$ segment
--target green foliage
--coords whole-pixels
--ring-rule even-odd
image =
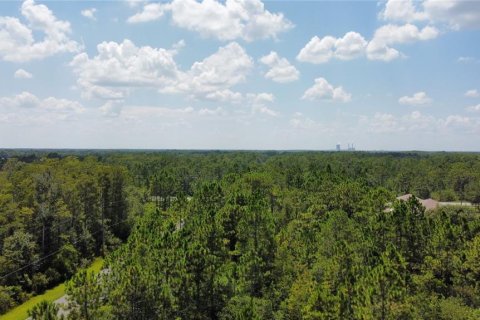
[[[44,300],[42,301],[36,305],[30,310],[28,312],[29,317],[33,320],[54,320],[61,319],[57,316],[58,312],[58,306],[54,305],[56,303],[48,302]]]
[[[407,201],[396,201],[394,196],[409,192],[423,198],[479,203],[480,159],[478,154],[368,153],[186,152],[98,152],[91,154],[78,151],[77,158],[58,153],[59,159],[42,158],[42,154],[6,161],[0,172],[0,277],[0,301],[6,310],[23,299],[22,294],[40,291],[75,274],[68,283],[69,317],[73,319],[447,319],[479,319],[480,305],[480,217],[476,207],[454,206],[427,211],[414,196]],[[99,275],[77,270],[84,260],[103,254],[107,254],[104,272]],[[47,256],[42,263],[28,264]],[[21,273],[14,271],[27,264]]]
[[[10,287],[0,286],[0,314],[4,313],[14,306],[16,302],[15,298],[18,294],[19,288],[17,287]]]
[[[219,316],[219,319],[224,320],[252,320],[271,319],[273,318],[272,307],[271,303],[267,300],[253,297],[249,296],[245,296],[236,296],[231,299],[226,306]]]
[[[121,167],[100,163],[91,157],[81,160],[72,157],[61,159],[41,159],[28,164],[14,159],[9,159],[0,170],[0,286],[9,287],[20,287],[24,295],[40,293],[71,277],[83,261],[87,261],[118,246],[121,240],[128,237],[134,216],[129,217],[127,212],[128,206],[126,188],[129,174]],[[2,313],[22,301],[7,290],[2,292],[2,296],[12,294],[10,299],[4,298],[8,307],[2,308]],[[142,202],[134,194],[128,197],[138,204]]]
[[[97,273],[83,269],[78,272],[67,282],[66,289],[67,298],[69,302],[68,306],[69,314],[69,318],[74,319],[83,319],[87,320],[94,319],[98,319],[102,314],[101,306],[102,304],[102,291],[101,280]]]

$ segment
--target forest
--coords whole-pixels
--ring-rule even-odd
[[[279,319],[480,319],[480,153],[376,152],[181,151],[49,150],[0,150],[0,315],[38,294],[61,283],[66,283],[66,307],[44,300],[29,311],[31,319]],[[426,210],[417,198],[459,203]],[[86,267],[97,257],[104,257],[102,272],[88,272]],[[404,202],[395,198],[408,193],[415,195]]]

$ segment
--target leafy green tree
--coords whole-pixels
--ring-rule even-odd
[[[27,288],[31,278],[38,267],[34,262],[38,261],[39,256],[37,252],[37,246],[31,234],[18,230],[11,236],[4,239],[3,254],[4,259],[0,260],[2,264],[3,276],[7,278],[7,282],[13,284],[23,284],[21,285]]]

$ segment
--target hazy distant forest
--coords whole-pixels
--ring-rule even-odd
[[[58,306],[51,302],[40,303],[29,314],[35,319],[235,319],[480,319],[480,154],[469,153],[264,152],[136,151],[56,151],[0,150],[0,314],[65,281],[68,303],[67,313],[57,316]],[[471,206],[450,206],[428,211],[414,198],[403,202],[394,198],[405,193],[443,201],[471,202]],[[96,257],[105,256],[101,273],[86,272],[84,268]]]

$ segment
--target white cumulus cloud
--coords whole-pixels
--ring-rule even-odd
[[[170,9],[170,4],[154,3],[148,3],[143,6],[142,11],[128,18],[127,21],[129,23],[139,23],[153,21],[158,19],[162,17],[166,11]]]
[[[161,48],[153,48],[149,46],[138,47],[131,41],[127,39],[121,43],[111,42],[103,42],[97,45],[97,55],[90,58],[87,53],[81,53],[75,56],[70,64],[73,68],[74,72],[78,77],[77,84],[87,98],[95,97],[109,99],[121,99],[125,97],[130,89],[137,87],[146,87],[161,88],[175,82],[179,76],[179,71],[173,57],[174,52]]]
[[[25,62],[37,59],[42,59],[58,53],[67,52],[75,52],[79,50],[80,46],[68,37],[72,30],[68,21],[58,20],[47,6],[42,4],[37,4],[32,0],[25,0],[21,7],[21,12],[28,24],[22,23],[18,18],[5,16],[0,16],[0,58],[6,61],[19,62]],[[34,36],[37,32],[44,35],[43,40],[36,40]]]
[[[464,28],[476,28],[480,27],[480,1],[458,0],[426,0],[422,1],[404,0],[388,0],[385,5],[385,9],[381,12],[380,16],[387,20],[393,20],[406,22],[421,21],[427,21],[434,24],[447,24],[450,28],[458,30]]]
[[[302,98],[303,99],[314,101],[317,100],[326,100],[342,102],[349,102],[351,99],[351,94],[345,91],[342,86],[335,87],[329,83],[326,79],[322,78],[316,78],[313,86],[306,90]]]
[[[264,75],[267,78],[280,83],[285,83],[294,81],[299,79],[299,72],[286,58],[280,57],[276,52],[272,51],[267,55],[261,57],[260,62],[266,65],[270,68]]]
[[[66,99],[61,99],[54,97],[48,97],[44,99],[41,99],[29,92],[25,91],[21,93],[11,97],[0,97],[0,106],[14,111],[21,109],[38,110],[43,110],[61,113],[82,113],[85,109],[80,103]]]
[[[159,19],[163,16],[165,12],[170,12],[172,21],[176,26],[197,32],[203,36],[216,38],[225,41],[240,39],[251,41],[259,39],[276,38],[278,34],[286,31],[292,28],[293,24],[285,18],[282,13],[273,13],[265,9],[264,4],[259,0],[227,0],[224,2],[213,0],[205,0],[200,2],[195,0],[174,0],[169,3],[150,3],[145,5],[140,12],[127,19],[128,23],[134,23],[145,22]]]
[[[411,0],[390,0],[386,2],[384,10],[380,14],[381,17],[386,20],[393,20],[407,22],[420,21],[428,19],[428,15],[424,12],[420,12],[416,6],[419,2]]]
[[[396,49],[391,47],[392,45],[409,43],[417,41],[423,41],[433,39],[438,36],[439,32],[435,27],[427,26],[420,30],[417,26],[410,24],[400,25],[388,24],[381,27],[376,30],[373,38],[369,43],[367,47],[367,57],[371,60],[377,60],[390,61],[402,57],[402,53]]]
[[[480,1],[450,0],[427,0],[423,2],[423,6],[427,15],[432,22],[441,22],[448,23],[450,27],[454,29],[469,28],[476,28],[480,27]]]
[[[341,38],[337,38],[330,36],[326,36],[322,38],[315,36],[303,47],[297,56],[299,61],[317,64],[328,62],[330,59],[335,58],[342,60],[349,60],[364,55],[367,42],[363,36],[355,32],[348,32]]]
[[[418,92],[411,96],[404,96],[400,98],[399,98],[398,102],[401,104],[405,105],[418,106],[430,104],[432,100],[426,93],[422,91],[423,92]]]
[[[120,43],[112,42],[102,42],[97,47],[97,54],[91,58],[87,53],[82,53],[75,56],[70,64],[74,72],[78,76],[77,87],[81,90],[84,97],[111,100],[123,100],[134,90],[138,88],[150,88],[163,93],[178,94],[185,94],[190,97],[225,102],[238,103],[243,99],[243,95],[230,89],[236,85],[245,81],[254,64],[252,59],[238,43],[232,42],[219,48],[216,52],[202,60],[195,62],[188,70],[181,70],[177,65],[174,59],[180,45],[175,44],[173,50],[147,46],[139,47],[127,39]]]
[[[33,78],[33,75],[29,72],[23,69],[18,69],[14,74],[14,78],[19,79],[29,79]]]
[[[228,89],[234,86],[245,81],[247,76],[253,67],[253,60],[237,42],[232,42],[222,47],[221,47],[214,53],[201,61],[195,62],[188,71],[182,73],[176,82],[162,90],[163,92],[180,93],[185,93],[195,97],[207,97],[210,99],[218,98],[220,101],[232,96],[235,100],[238,95]]]
[[[401,52],[391,46],[393,45],[411,43],[418,41],[423,41],[433,39],[437,37],[439,32],[435,27],[427,26],[421,29],[412,24],[397,25],[395,24],[387,24],[376,29],[373,38],[368,42],[363,36],[356,32],[348,32],[341,38],[337,38],[330,36],[326,36],[322,38],[315,36],[302,48],[297,56],[299,61],[317,64],[326,63],[332,59],[349,60],[364,56],[371,60],[391,61],[404,56]]]

